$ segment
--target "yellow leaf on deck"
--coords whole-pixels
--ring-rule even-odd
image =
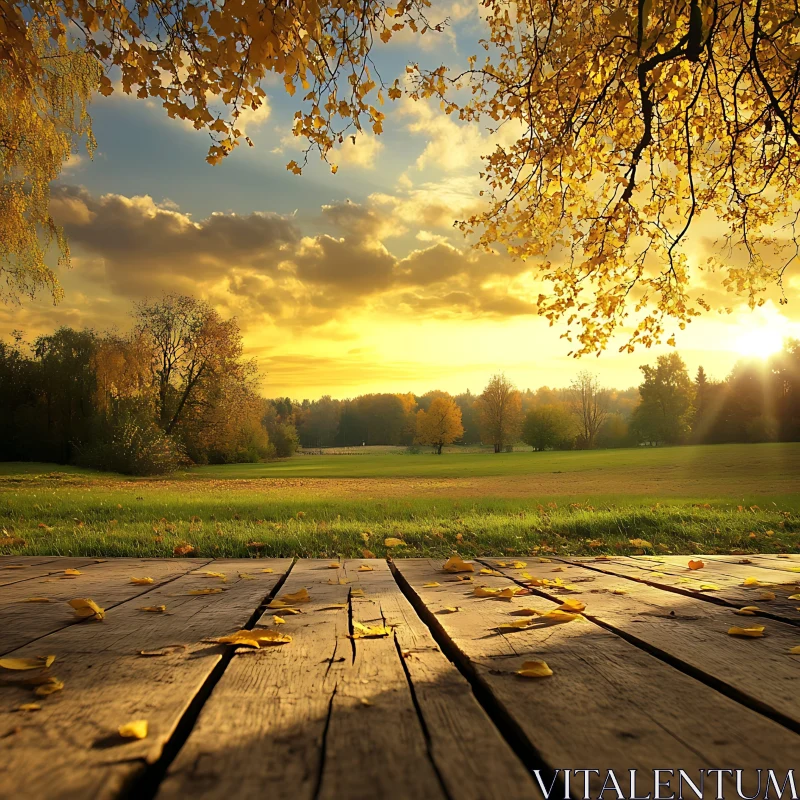
[[[579,601],[571,599],[567,599],[558,608],[558,610],[574,613],[578,613],[584,611],[586,607],[585,604]]]
[[[628,590],[623,588],[613,588],[615,589],[611,589],[611,593],[617,595],[624,595],[628,593]]]
[[[510,566],[515,569],[523,569],[527,566],[527,562],[521,561],[513,561]]]
[[[629,539],[629,542],[632,546],[644,549],[653,549],[652,543],[646,540],[639,538]]]
[[[564,623],[574,621],[582,618],[580,614],[564,611],[557,607],[541,616],[546,619],[559,623]]]
[[[346,585],[350,583],[348,579],[340,577],[336,579],[330,579],[326,582],[330,585]]]
[[[565,568],[563,566],[559,566],[552,569],[551,572],[561,572],[565,571]]]
[[[494,629],[501,633],[509,633],[527,629],[537,621],[531,617],[527,617],[513,622],[502,623]]]
[[[800,645],[792,647],[789,651],[789,653],[793,655],[800,655]]]
[[[374,571],[373,567],[370,566],[365,564],[361,564],[363,565],[360,565],[358,570],[359,572]]]
[[[222,593],[223,590],[220,588],[206,588],[202,589],[190,590],[187,594],[193,596],[197,596],[217,594]]]
[[[487,568],[482,568],[479,574],[496,576],[503,577],[502,573],[496,570]]]
[[[279,645],[291,642],[292,637],[269,629],[256,629],[250,630],[242,629],[226,636],[216,638],[211,640],[217,643],[228,644],[236,646],[246,646],[258,648],[263,644],[270,645]]]
[[[143,739],[147,737],[148,733],[148,724],[147,720],[135,720],[119,727],[118,732],[120,736],[124,738]]]
[[[227,575],[223,573],[219,572],[207,571],[201,574],[206,577],[217,578],[224,582],[227,582]]]
[[[28,712],[32,711],[41,710],[41,706],[37,703],[25,703],[18,706],[18,710],[21,711]]]
[[[260,571],[263,573],[272,573],[275,571],[271,568],[265,568]]]
[[[355,639],[363,638],[365,639],[385,637],[391,635],[391,628],[384,626],[367,626],[354,620],[353,625],[353,632],[349,637]]]
[[[461,611],[461,607],[445,607],[441,609],[436,613],[444,614],[455,613]]]
[[[30,658],[4,658],[0,659],[0,667],[9,670],[24,670],[43,669],[48,667],[52,664],[56,657],[53,655],[49,656],[42,656]]]
[[[341,567],[341,563],[333,562],[328,564],[328,568],[331,569],[338,569]]]
[[[404,546],[405,542],[398,538],[393,537],[389,537],[384,540],[384,545],[387,547],[395,547]]]
[[[156,613],[166,613],[166,605],[159,605],[157,606],[147,606],[138,608],[140,611]]]
[[[92,599],[78,598],[69,601],[69,605],[73,608],[77,616],[83,618],[93,618],[97,620],[103,620],[105,615],[104,609],[100,608]]]
[[[689,570],[698,570],[704,568],[705,564],[702,560],[689,560],[688,565]]]
[[[544,557],[538,557],[536,560],[540,563],[552,563],[552,559],[551,559]]]
[[[251,575],[247,573],[240,573],[239,572],[238,577],[243,580],[254,580],[255,578]]]
[[[82,572],[76,569],[65,569],[64,572],[65,575],[77,576],[82,574]]]
[[[130,583],[136,585],[148,585],[154,583],[154,579],[151,577],[130,577]]]
[[[794,601],[795,600],[800,600],[800,594],[793,594],[795,595],[791,595],[786,599]]]
[[[738,615],[749,616],[755,615],[760,609],[755,606],[746,606],[734,611],[734,613]]]
[[[34,693],[39,696],[48,696],[52,694],[63,690],[65,684],[59,678],[51,677],[45,682],[44,682],[35,689]]]
[[[439,587],[441,584],[437,582],[433,581],[435,582],[428,582],[423,584],[423,588],[430,588]]]
[[[728,635],[751,638],[758,638],[763,637],[765,628],[764,626],[755,626],[746,628],[742,627],[734,626],[728,630]]]
[[[365,595],[363,589],[357,588],[353,589],[351,589],[350,594],[351,597],[364,597]]]
[[[712,583],[702,583],[699,587],[699,591],[718,591],[722,588],[717,585]]]
[[[506,600],[510,600],[515,596],[526,591],[520,587],[508,587],[504,589],[496,588],[492,588],[481,586],[475,586],[473,592],[475,596],[482,597]]]
[[[280,596],[279,599],[290,604],[310,602],[311,599],[307,588],[303,588],[294,593],[286,593]]]
[[[32,597],[24,600],[21,602],[34,603],[48,603],[52,601],[49,598],[43,597]]]
[[[280,624],[285,624],[285,619],[276,615],[273,615],[273,624],[277,625]]]
[[[511,611],[511,615],[520,616],[526,616],[526,617],[538,615],[542,615],[547,612],[535,608],[529,607],[527,608],[522,608]]]
[[[524,662],[521,668],[516,673],[522,677],[529,678],[539,678],[552,676],[553,672],[549,667],[546,662],[539,660],[532,660]]]
[[[770,591],[762,591],[759,595],[759,599],[765,601],[772,601],[776,599],[775,593]]]
[[[442,568],[443,572],[451,573],[470,572],[474,572],[474,566],[472,562],[467,562],[457,555],[452,556],[444,563]]]
[[[746,587],[751,587],[758,586],[762,585],[758,579],[754,577],[746,577],[742,585]]]

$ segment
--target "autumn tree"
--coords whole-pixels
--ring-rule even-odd
[[[609,414],[609,399],[608,392],[601,386],[597,377],[591,372],[585,370],[580,372],[570,384],[569,393],[569,407],[578,427],[578,443],[580,447],[590,449],[594,447],[597,435]]]
[[[420,409],[416,416],[416,433],[414,441],[419,444],[431,446],[436,449],[437,454],[441,455],[443,446],[451,444],[463,436],[462,415],[461,410],[451,396],[437,396],[432,399],[427,410]]]
[[[178,424],[187,417],[192,409],[212,402],[207,393],[218,390],[220,380],[246,382],[252,375],[255,365],[242,359],[243,348],[241,334],[235,319],[223,320],[216,311],[204,302],[188,296],[165,295],[160,301],[139,303],[134,314],[136,324],[135,335],[143,337],[151,352],[150,370],[156,392],[156,415],[161,426],[167,434],[171,434]]]
[[[766,289],[775,287],[783,297],[783,278],[799,252],[797,202],[800,195],[800,52],[798,5],[780,0],[676,0],[669,3],[565,0],[510,4],[507,0],[486,0],[482,14],[488,28],[481,57],[471,56],[467,70],[451,71],[444,65],[428,72],[413,66],[414,97],[441,99],[447,112],[469,123],[484,121],[502,134],[483,166],[488,204],[460,225],[465,232],[478,232],[482,247],[504,246],[553,288],[539,297],[539,313],[568,323],[578,354],[602,348],[622,325],[629,333],[620,350],[667,341],[712,304],[704,289],[712,279],[697,274],[700,269],[717,270],[721,287],[755,306],[763,302]],[[709,258],[689,257],[688,243],[701,218],[720,227],[721,240],[707,248]]]
[[[476,402],[479,413],[479,423],[482,441],[493,444],[495,453],[502,452],[506,446],[511,445],[519,439],[522,421],[522,409],[520,393],[503,374],[499,373],[493,376]]]
[[[639,388],[641,402],[634,413],[633,427],[645,441],[675,444],[683,440],[690,430],[690,424],[693,411],[694,387],[684,362],[676,352],[657,357],[656,366],[642,365],[643,381]]]

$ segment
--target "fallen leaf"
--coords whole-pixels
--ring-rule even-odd
[[[749,587],[758,586],[762,585],[758,579],[754,577],[746,577],[742,585],[745,587]]]
[[[391,634],[391,628],[384,626],[367,626],[357,621],[353,621],[353,633],[348,636],[354,639],[362,639],[379,638],[387,636]]]
[[[702,583],[699,587],[699,591],[718,591],[722,588],[717,585],[712,583]]]
[[[551,572],[561,572],[565,571],[565,568],[561,566],[560,566],[552,569]]]
[[[340,577],[336,579],[330,579],[326,582],[330,585],[346,585],[350,583],[348,579]]]
[[[130,583],[136,585],[148,585],[154,583],[154,579],[151,577],[131,577]]]
[[[247,573],[240,573],[239,572],[238,577],[243,580],[254,580],[255,578],[251,575]]]
[[[585,604],[579,601],[571,599],[567,599],[558,608],[558,610],[574,613],[578,613],[584,611],[586,607]]]
[[[515,596],[526,592],[520,587],[508,587],[503,589],[497,588],[492,588],[481,586],[476,586],[473,591],[474,596],[481,597],[499,599],[509,601]]]
[[[220,579],[223,582],[227,582],[227,575],[223,573],[219,572],[207,571],[201,574],[207,577]]]
[[[759,599],[765,601],[772,601],[776,599],[775,593],[770,591],[762,591],[759,595]]]
[[[83,618],[93,618],[97,620],[104,620],[105,613],[104,609],[100,608],[93,600],[84,598],[78,598],[69,601],[69,605],[73,608],[77,616]]]
[[[64,686],[64,682],[52,676],[45,682],[40,685],[35,689],[34,693],[39,696],[48,696],[52,694],[63,690]]]
[[[436,612],[440,614],[444,614],[455,613],[461,611],[461,607],[454,606],[456,607],[445,607]]]
[[[209,640],[217,643],[230,644],[236,646],[246,646],[258,648],[262,645],[281,645],[292,641],[292,637],[269,629],[258,629],[248,630],[242,629],[226,636],[216,638]]]
[[[793,655],[800,655],[800,645],[792,647],[789,651],[789,653]]]
[[[791,595],[786,599],[794,601],[795,600],[800,600],[800,594],[793,594],[795,595]]]
[[[351,597],[364,597],[365,595],[363,589],[357,588],[353,589],[351,589],[350,594]]]
[[[118,730],[119,735],[124,738],[143,739],[147,737],[148,733],[148,724],[147,720],[135,720],[119,727]]]
[[[527,608],[522,608],[511,611],[511,615],[520,616],[529,616],[542,615],[546,612],[533,608],[529,607]]]
[[[185,651],[189,649],[187,644],[181,644],[177,645],[170,645],[157,650],[141,650],[138,654],[144,657],[149,657],[166,656],[178,651]]]
[[[53,654],[48,656],[41,656],[30,658],[4,658],[0,659],[0,667],[9,670],[28,670],[48,668],[56,658]]]
[[[755,615],[760,609],[756,606],[746,606],[741,608],[734,611],[734,613],[738,615],[749,616]]]
[[[546,662],[539,660],[532,660],[524,662],[521,668],[516,673],[522,677],[529,678],[539,678],[552,676],[553,672],[549,667]]]
[[[374,571],[372,567],[368,565],[364,564],[360,565],[358,570],[359,572]]]
[[[751,638],[758,638],[763,637],[764,626],[755,626],[746,628],[742,627],[734,626],[728,629],[728,635]]]
[[[513,561],[510,566],[515,569],[523,569],[527,566],[527,562],[521,561]]]
[[[272,573],[275,571],[271,568],[265,568],[260,571],[263,573]]]
[[[194,546],[187,544],[178,544],[173,549],[173,555],[180,556],[189,554],[195,550]]]
[[[442,568],[443,572],[451,573],[470,572],[474,572],[474,566],[472,562],[466,562],[458,555],[451,556],[444,564]]]
[[[310,602],[311,599],[307,588],[303,588],[294,593],[286,593],[280,596],[279,599],[290,604]]]
[[[340,563],[333,562],[328,564],[328,568],[331,569],[338,569],[342,566],[341,565]]]
[[[18,711],[30,712],[33,711],[41,710],[41,706],[37,703],[25,703],[18,706]]]
[[[363,558],[372,559],[376,558],[375,554],[371,551],[365,548],[362,549],[362,554]]]
[[[653,549],[652,543],[646,540],[639,538],[629,539],[629,543],[634,547],[645,549]]]
[[[43,597],[32,597],[24,600],[21,602],[34,603],[48,603],[52,601],[49,598]]]
[[[64,571],[64,575],[77,576],[82,574],[82,572],[76,569],[65,569]]]
[[[560,607],[546,612],[542,617],[557,623],[565,623],[577,620],[582,618],[580,614],[568,612],[560,609]]]
[[[613,588],[615,589],[611,589],[611,593],[615,595],[624,595],[628,593],[628,590],[623,588]]]
[[[224,591],[220,588],[205,588],[203,589],[197,589],[189,591],[187,594],[191,596],[197,596],[218,594]]]
[[[285,624],[285,620],[281,617],[276,615],[273,615],[273,624],[277,625],[280,624]]]
[[[496,570],[487,568],[483,568],[480,570],[480,574],[493,576],[504,577],[502,573]]]
[[[394,547],[405,546],[405,542],[398,538],[393,537],[389,537],[384,540],[384,546],[393,548]]]
[[[689,570],[698,570],[704,568],[705,564],[702,560],[689,560],[688,565]]]
[[[157,606],[147,606],[138,608],[140,611],[156,613],[162,613],[166,612],[166,605],[159,605]]]
[[[433,581],[435,582],[428,582],[423,584],[423,588],[430,588],[439,587],[441,584],[437,582]]]

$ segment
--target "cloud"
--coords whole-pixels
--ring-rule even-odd
[[[373,170],[376,166],[378,158],[384,147],[383,143],[377,136],[364,133],[359,133],[355,135],[346,137],[343,144],[336,149],[329,157],[333,164],[351,166],[369,170]]]

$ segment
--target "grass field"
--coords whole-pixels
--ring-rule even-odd
[[[0,464],[0,553],[106,556],[110,555],[171,556],[175,548],[190,545],[197,556],[360,556],[365,547],[377,555],[420,555],[537,554],[749,552],[799,552],[800,544],[800,444],[762,444],[553,453],[411,455],[392,452],[349,456],[301,456],[273,463],[196,468],[168,479],[137,479],[48,464]],[[383,546],[387,536],[406,542],[396,549]]]

